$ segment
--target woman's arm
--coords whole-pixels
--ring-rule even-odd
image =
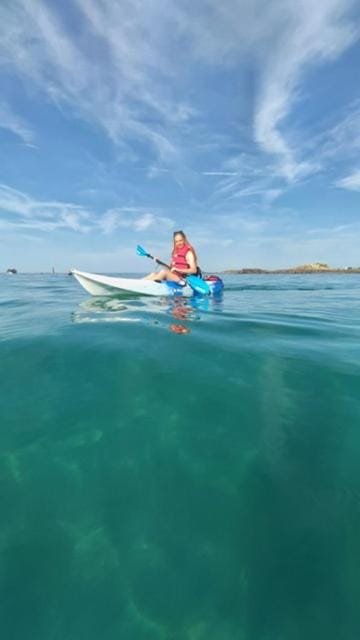
[[[197,272],[198,266],[193,252],[189,251],[186,255],[186,258],[187,262],[190,266],[190,268],[186,271],[189,275],[198,273]]]

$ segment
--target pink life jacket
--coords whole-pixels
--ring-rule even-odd
[[[181,249],[176,249],[175,253],[173,254],[172,259],[171,266],[176,269],[180,274],[191,266],[186,262],[186,255],[191,249],[189,245],[185,244]]]

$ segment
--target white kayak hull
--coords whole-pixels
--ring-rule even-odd
[[[163,281],[161,282],[156,282],[139,278],[124,278],[94,274],[80,271],[74,269],[72,272],[75,277],[87,292],[95,296],[103,296],[114,295],[124,293],[153,296],[178,296],[189,297],[194,295],[194,291],[189,285],[181,286],[176,283]],[[214,288],[209,281],[210,290]]]

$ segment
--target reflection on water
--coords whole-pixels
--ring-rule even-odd
[[[115,297],[94,296],[83,301],[79,304],[76,310],[72,312],[71,318],[74,323],[129,322],[134,322],[157,325],[164,328],[168,328],[176,333],[190,333],[190,323],[203,319],[205,314],[222,311],[223,293],[217,295],[208,297],[196,296],[191,298],[171,297],[156,298],[152,297],[127,296]],[[177,322],[169,322],[169,317]]]

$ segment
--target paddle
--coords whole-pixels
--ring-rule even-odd
[[[207,295],[211,292],[208,284],[203,279],[198,276],[192,275],[185,275],[184,278],[191,288],[193,288],[196,292]],[[172,270],[170,266],[156,258],[155,258],[139,245],[138,245],[136,250],[138,255],[143,257],[147,257],[151,259],[156,261],[156,263],[165,267],[170,270]]]

